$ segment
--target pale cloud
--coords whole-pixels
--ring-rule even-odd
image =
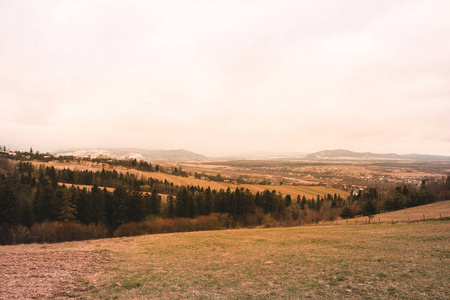
[[[305,152],[336,148],[349,148],[360,151],[450,154],[448,135],[450,108],[450,41],[450,3],[446,1],[329,1],[318,1],[72,1],[4,1],[0,3],[0,98],[2,113],[0,120],[0,142],[26,148],[32,146],[45,151],[74,146],[95,147],[184,148],[206,154],[229,154],[256,151]]]

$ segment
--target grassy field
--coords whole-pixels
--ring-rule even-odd
[[[426,205],[409,208],[401,210],[378,214],[374,216],[371,222],[376,223],[409,222],[420,221],[427,220],[443,218],[450,218],[450,200],[447,200]],[[359,224],[368,222],[368,217],[359,217],[354,219],[344,220],[340,220],[335,223],[342,224],[355,224],[355,220]]]
[[[334,299],[341,298],[388,299],[397,298],[420,299],[426,298],[448,299],[450,294],[450,221],[430,221],[418,223],[310,226],[289,228],[249,229],[151,235],[128,238],[119,238],[45,245],[21,245],[0,247],[0,254],[25,253],[55,253],[62,252],[103,253],[109,256],[103,268],[94,270],[76,283],[77,287],[63,295],[72,297],[112,299],[185,298],[225,298],[238,299],[247,298]]]

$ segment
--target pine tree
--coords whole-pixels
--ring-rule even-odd
[[[100,188],[96,185],[94,185],[91,190],[91,196],[90,194],[92,206],[91,221],[95,223],[96,224],[105,222],[105,199],[104,194]]]
[[[68,189],[63,189],[62,192],[62,197],[60,207],[60,212],[58,218],[60,220],[66,222],[74,220],[76,220],[76,209],[75,205],[70,202],[70,198],[69,191]]]
[[[347,219],[355,217],[354,216],[353,212],[350,207],[346,206],[345,206],[340,214],[340,215],[343,219]]]
[[[213,202],[212,195],[210,187],[208,187],[205,191],[205,197],[204,202],[205,200],[204,211],[205,215],[208,215],[212,213],[213,211]]]
[[[304,210],[305,208],[306,202],[307,204],[307,200],[304,194],[302,197],[301,205],[301,209]]]
[[[180,218],[183,217],[188,217],[189,213],[188,202],[188,192],[185,187],[182,187],[178,193],[175,199],[175,216]]]
[[[126,214],[129,200],[129,196],[126,190],[120,186],[114,190],[111,203],[111,220],[113,227],[116,227],[121,224],[124,223],[128,222]]]
[[[370,224],[370,219],[374,217],[374,216],[377,212],[377,204],[374,199],[369,199],[365,201],[364,201],[361,206],[361,211],[363,215],[368,217],[369,218],[369,222]]]
[[[46,220],[52,221],[56,220],[59,215],[58,207],[54,204],[54,192],[53,187],[46,179],[42,173],[38,182],[36,191],[33,202],[33,205],[35,220],[39,222],[42,222]]]
[[[292,201],[292,199],[290,195],[288,195],[290,194],[286,195],[284,200],[285,202],[285,207],[289,207],[291,205]]]
[[[144,199],[141,192],[136,191],[132,191],[130,197],[129,196],[128,207],[128,221],[134,222],[138,222],[143,221],[146,215]]]
[[[175,206],[174,199],[172,195],[169,195],[167,199],[167,217],[170,218],[174,218],[175,216]]]
[[[155,188],[154,188],[151,194],[150,201],[150,208],[149,212],[150,214],[158,216],[161,215],[161,198],[158,194]]]
[[[0,187],[0,224],[13,225],[18,225],[20,217],[19,212],[19,207],[18,200],[14,192],[11,187],[9,183],[3,183]]]

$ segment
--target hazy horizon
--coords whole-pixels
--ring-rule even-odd
[[[128,151],[131,153],[134,151],[138,152],[142,150],[144,154],[146,151],[187,151],[196,154],[204,155],[207,158],[235,158],[239,159],[242,158],[257,159],[255,158],[286,157],[299,158],[307,155],[325,151],[348,151],[358,153],[387,154],[410,155],[419,155],[442,156],[450,157],[447,155],[424,153],[418,153],[414,152],[406,153],[384,152],[368,151],[357,151],[347,148],[323,149],[311,152],[291,151],[282,151],[278,152],[268,151],[255,151],[239,152],[227,154],[216,154],[210,155],[203,153],[197,152],[182,148],[172,149],[160,149],[162,148],[149,149],[126,147],[113,148],[105,147],[85,148],[75,147],[65,148],[43,151],[40,149],[36,149],[32,147],[10,147],[6,145],[7,150],[14,151],[23,151],[28,152],[31,148],[35,152],[57,154],[81,151],[94,151],[98,150],[119,151]],[[4,147],[1,144],[0,147]]]
[[[48,152],[69,148],[101,148],[184,149],[209,156],[241,155],[245,153],[311,153],[323,150],[346,149],[357,152],[450,155],[450,31],[450,1],[337,1],[236,1],[207,3],[200,1],[107,1],[0,1],[0,107],[0,145],[23,150],[33,149]]]

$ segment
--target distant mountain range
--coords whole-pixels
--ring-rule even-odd
[[[152,160],[171,160],[178,161],[201,160],[209,159],[206,156],[183,149],[175,150],[150,150],[130,148],[113,148],[81,149],[77,148],[57,151],[54,154],[58,156],[72,156],[97,158],[101,157],[123,159]],[[301,158],[297,155],[274,155],[272,156],[267,154],[263,155],[246,156],[245,159],[254,159],[258,158],[271,159],[287,159],[324,160],[403,160],[426,161],[450,161],[450,156],[429,155],[419,154],[411,154],[401,155],[393,153],[384,154],[367,152],[355,152],[343,149],[337,149],[335,150],[325,150],[305,155]]]
[[[401,155],[393,153],[383,154],[367,152],[355,152],[347,150],[341,149],[334,150],[326,150],[306,155],[303,159],[312,160],[376,160],[405,160],[428,161],[450,161],[450,156],[429,155],[419,154],[411,154]]]
[[[149,160],[202,160],[207,158],[203,155],[182,149],[176,150],[149,150],[130,148],[100,148],[98,149],[69,149],[56,151],[54,154],[58,156],[72,156],[97,158],[102,157],[109,158],[126,159]]]

